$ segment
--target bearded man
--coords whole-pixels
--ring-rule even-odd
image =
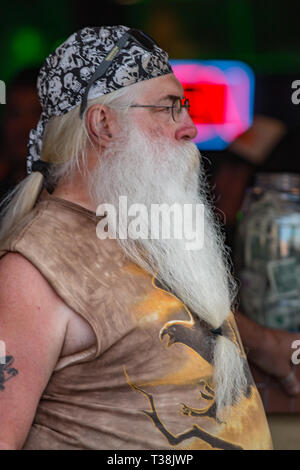
[[[85,28],[74,34],[48,57],[39,74],[38,91],[43,110],[38,126],[30,134],[27,178],[17,187],[7,206],[1,232],[1,339],[5,341],[6,351],[1,367],[1,444],[4,449],[268,449],[272,446],[263,407],[252,379],[231,309],[235,291],[221,235],[206,196],[206,185],[197,148],[191,141],[197,135],[180,84],[173,74],[166,53],[149,37],[140,31],[118,26]],[[182,207],[187,203],[194,209],[204,203],[204,241],[202,249],[186,250],[191,230],[184,231],[183,238],[123,236],[117,228],[116,238],[97,237],[97,229],[105,216],[96,210],[100,206],[119,208],[120,197],[126,197],[128,207],[138,204],[150,211],[154,204]],[[122,224],[127,214],[121,211],[117,215]],[[173,216],[168,226],[174,229],[177,222]],[[151,229],[158,230],[157,221],[151,220]]]

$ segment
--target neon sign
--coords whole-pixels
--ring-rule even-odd
[[[254,90],[255,79],[253,70],[243,62],[219,60],[212,61],[172,60],[171,64],[175,75],[183,85],[185,97],[189,99],[191,116],[199,133],[194,141],[201,150],[221,150],[225,148],[241,134],[251,126],[253,118]]]

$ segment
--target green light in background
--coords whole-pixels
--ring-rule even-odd
[[[236,214],[236,220],[239,222],[242,220],[244,215],[242,211],[240,209]]]
[[[46,55],[45,42],[43,34],[37,29],[27,26],[16,30],[12,38],[12,58],[20,67],[27,65],[35,64],[39,63],[44,60]]]

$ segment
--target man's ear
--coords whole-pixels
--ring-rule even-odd
[[[86,125],[87,131],[91,140],[93,144],[97,149],[101,147],[104,148],[110,143],[112,138],[115,125],[115,114],[113,110],[107,106],[100,104],[95,104],[89,108],[86,114]]]

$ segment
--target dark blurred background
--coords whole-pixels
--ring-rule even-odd
[[[258,75],[285,74],[298,72],[300,68],[299,45],[299,27],[300,5],[298,1],[266,0],[101,0],[96,2],[86,1],[54,0],[50,2],[29,0],[25,2],[15,0],[2,6],[0,19],[1,55],[1,78],[8,81],[22,66],[37,65],[59,44],[75,30],[87,25],[110,24],[123,24],[143,28],[155,37],[162,46],[168,50],[172,58],[198,58],[207,59],[216,58],[244,60],[252,66]]]

